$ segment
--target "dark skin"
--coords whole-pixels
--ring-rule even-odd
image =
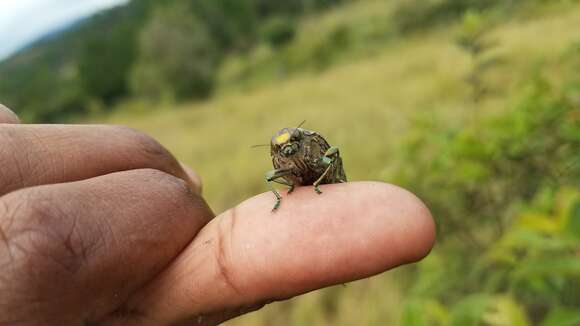
[[[268,303],[289,298],[330,285],[344,283],[378,274],[397,266],[417,261],[429,253],[435,238],[434,224],[428,209],[411,193],[395,186],[374,182],[357,182],[322,186],[324,193],[319,197],[308,187],[296,189],[275,214],[271,213],[272,193],[262,193],[215,217],[202,197],[200,178],[191,170],[183,166],[164,148],[148,136],[125,127],[66,125],[23,125],[8,108],[0,107],[0,325],[213,325],[259,308]]]

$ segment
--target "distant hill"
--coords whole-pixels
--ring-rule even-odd
[[[82,41],[82,37],[86,29],[91,27],[91,18],[84,18],[45,35],[27,45],[11,56],[0,63],[0,76],[4,77],[9,76],[22,70],[30,69],[30,65],[35,66],[38,64],[48,65],[54,68],[67,61],[75,54]]]
[[[53,41],[57,41],[67,32],[76,30],[89,21],[90,17],[82,17],[82,18],[75,20],[64,25],[41,36],[35,40],[27,44],[21,48],[14,54],[6,59],[8,59],[19,54],[44,43],[48,43]]]
[[[137,32],[145,21],[152,1],[141,1],[132,1],[128,4],[103,11],[88,18],[78,20],[37,40],[14,55],[0,63],[0,102],[9,106],[29,120],[44,121],[55,121],[70,113],[80,112],[86,104],[86,95],[83,90],[81,77],[79,71],[82,62],[90,51],[90,46],[105,49],[114,53],[131,51],[134,47]],[[117,85],[126,81],[116,82],[112,79],[109,83]],[[115,39],[116,45],[107,44],[111,39]],[[120,46],[125,48],[116,52],[115,46]],[[132,59],[133,53],[126,53]],[[129,67],[125,67],[125,73]]]

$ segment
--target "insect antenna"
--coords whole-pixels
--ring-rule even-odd
[[[258,144],[256,145],[252,145],[251,148],[264,147],[268,146],[269,148],[270,144]]]
[[[295,136],[295,135],[298,131],[298,130],[306,121],[307,120],[303,120],[294,130],[293,132],[293,136]]]
[[[306,121],[307,120],[303,120],[296,128],[297,129],[301,127]]]

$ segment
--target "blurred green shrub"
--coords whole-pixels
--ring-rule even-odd
[[[393,24],[395,29],[401,33],[408,33],[433,27],[442,24],[447,24],[461,18],[466,12],[471,10],[480,12],[485,10],[497,8],[505,14],[520,9],[522,5],[555,1],[560,0],[511,0],[507,1],[497,0],[400,0],[397,5],[393,14]]]
[[[100,100],[110,106],[116,100],[128,94],[129,90],[129,74],[137,53],[137,36],[144,23],[142,17],[136,13],[144,9],[133,3],[131,10],[110,11],[95,17],[93,24],[99,25],[99,29],[87,29],[80,47],[77,58],[79,81],[87,97]]]
[[[345,2],[345,0],[290,0],[282,1],[260,0],[249,0],[254,4],[260,16],[265,17],[275,15],[282,13],[291,14],[299,14],[323,9]]]
[[[575,71],[562,75],[559,80],[549,82],[538,69],[514,98],[513,107],[499,116],[470,122],[459,128],[438,130],[435,118],[419,119],[414,130],[402,146],[396,173],[397,182],[415,191],[426,201],[436,217],[439,229],[439,243],[436,251],[418,266],[417,277],[400,319],[403,325],[576,325],[580,319],[580,189],[580,79]],[[565,55],[565,60],[579,60],[572,47]]]
[[[349,46],[350,38],[350,31],[348,26],[344,25],[338,25],[332,29],[332,30],[326,38],[321,39],[321,41],[315,44],[310,53],[308,61],[311,64],[317,69],[324,69],[331,65],[335,58],[344,50]]]
[[[466,77],[466,82],[471,90],[470,98],[472,102],[477,103],[490,93],[494,91],[485,80],[485,76],[487,71],[499,65],[501,58],[497,55],[495,55],[491,52],[497,47],[497,42],[490,40],[488,35],[492,28],[489,18],[481,13],[470,10],[464,14],[458,35],[456,39],[456,44],[470,57],[471,65],[470,70]]]
[[[30,75],[24,86],[23,92],[36,95],[24,98],[16,102],[17,107],[25,113],[20,117],[26,121],[40,121],[51,122],[64,121],[65,118],[72,119],[82,113],[83,104],[86,100],[85,94],[80,84],[74,79],[68,78],[64,78],[54,82],[54,77],[49,69],[45,67],[37,67],[35,73]],[[38,107],[44,108],[41,110],[37,110]]]
[[[257,5],[253,0],[188,0],[190,8],[200,22],[204,24],[211,37],[214,41],[222,55],[235,50],[247,50],[256,43],[258,37],[257,33],[262,17],[258,14]],[[179,5],[183,5],[184,0],[171,0]]]
[[[290,18],[286,17],[278,16],[270,19],[266,22],[261,32],[263,40],[274,48],[279,48],[283,46],[292,41],[295,36],[296,32],[296,24],[294,20]]]
[[[396,29],[402,33],[412,32],[416,30],[432,27],[432,26],[458,19],[468,10],[483,10],[502,2],[501,0],[484,0],[486,1],[475,0],[401,0],[398,4],[393,14],[393,22]]]
[[[580,262],[577,257],[580,252],[580,232],[576,227],[580,218],[580,190],[569,188],[562,188],[554,192],[540,192],[528,207],[522,208],[503,236],[489,245],[484,251],[473,254],[473,259],[450,253],[449,247],[443,248],[419,267],[418,279],[411,291],[411,297],[405,305],[401,321],[402,325],[527,325],[577,325],[580,320]],[[428,284],[439,283],[435,288]]]
[[[428,201],[436,216],[440,217],[440,228],[443,236],[456,233],[476,248],[482,242],[502,235],[507,218],[498,212],[505,212],[514,203],[529,200],[544,186],[580,182],[580,125],[578,121],[579,98],[574,95],[577,91],[571,82],[562,87],[554,87],[539,75],[535,75],[522,89],[516,105],[505,115],[480,123],[465,124],[464,128],[438,131],[436,120],[430,117],[416,121],[415,128],[401,149],[401,163],[397,173],[398,182],[408,186]],[[483,225],[495,226],[495,236],[490,235],[488,231],[475,233],[476,228]]]
[[[210,94],[213,88],[215,72],[220,59],[220,54],[206,27],[193,13],[190,7],[182,2],[158,9],[150,21],[143,30],[140,37],[139,58],[133,69],[132,76],[132,88],[137,95],[147,98],[157,99],[164,98],[181,99],[192,98],[204,98]]]
[[[90,37],[84,46],[79,57],[79,71],[80,81],[87,95],[100,99],[107,103],[111,103],[116,99],[124,95],[128,92],[128,83],[127,78],[135,53],[133,40],[123,35],[111,35],[106,32],[97,36]]]

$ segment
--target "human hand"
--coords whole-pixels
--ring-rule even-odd
[[[212,325],[259,308],[267,303],[288,298],[323,287],[369,277],[399,265],[419,260],[428,253],[434,243],[434,225],[428,209],[413,194],[394,186],[373,182],[357,182],[324,186],[321,197],[308,188],[298,189],[285,199],[280,211],[271,214],[272,197],[270,193],[260,194],[215,217],[202,198],[199,178],[191,171],[183,167],[159,144],[147,136],[126,128],[109,126],[21,125],[11,111],[0,106],[0,325]]]

